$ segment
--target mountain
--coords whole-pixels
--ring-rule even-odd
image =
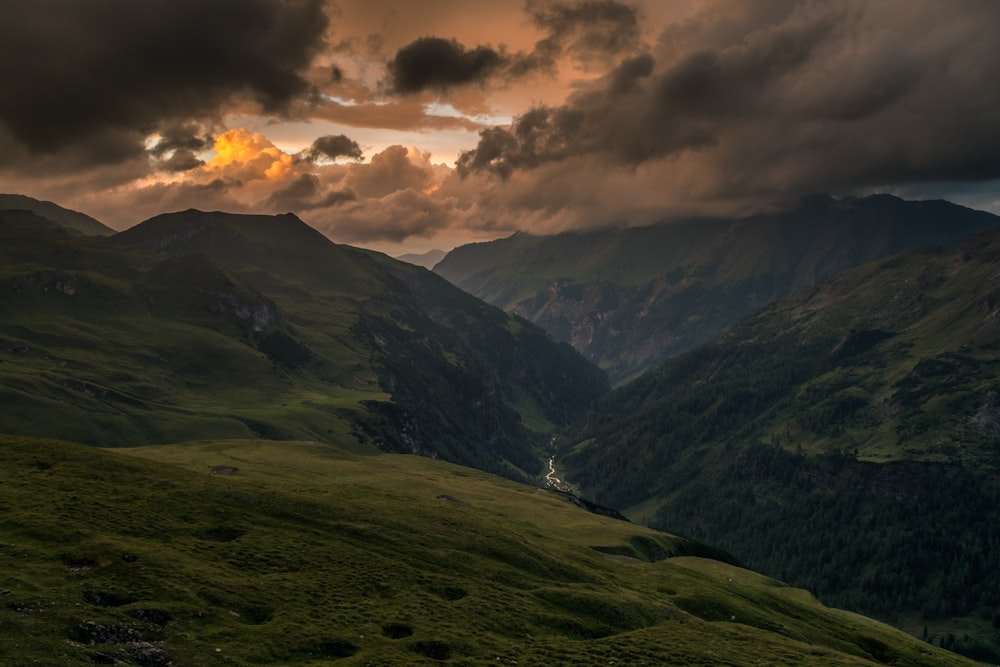
[[[41,227],[59,228],[74,236],[108,236],[116,232],[90,216],[64,208],[48,201],[41,201],[23,195],[11,194],[0,194],[0,222],[16,226],[30,225]]]
[[[716,341],[669,360],[657,370],[603,397],[567,434],[556,456],[561,475],[594,501],[623,509],[628,516],[730,549],[750,567],[814,591],[824,602],[872,614],[919,632],[922,625],[958,633],[965,652],[996,663],[1000,655],[1000,584],[992,574],[1000,543],[1000,231],[980,233],[955,250],[916,250],[871,263],[760,311]]]
[[[421,254],[411,253],[401,255],[396,257],[398,260],[426,268],[431,269],[445,257],[447,252],[439,249],[434,249]]]
[[[457,247],[433,269],[469,293],[538,324],[559,340],[565,340],[608,373],[615,385],[656,367],[665,359],[718,337],[736,322],[768,304],[869,261],[916,247],[954,247],[975,231],[998,227],[999,217],[940,201],[906,201],[887,195],[858,198],[808,197],[792,209],[735,219],[693,219],[647,227],[538,237],[520,233],[506,239]]]
[[[810,594],[721,561],[724,555],[686,539],[584,512],[555,494],[430,459],[395,455],[363,456],[327,444],[230,440],[166,445],[114,451],[24,437],[0,437],[0,506],[5,507],[0,527],[0,662],[6,665],[183,665],[632,664],[793,665],[871,667],[884,664],[971,667],[974,663],[869,619],[820,605]]]
[[[554,342],[533,325],[480,302],[430,272],[377,254],[334,244],[293,216],[248,216],[187,211],[159,216],[107,239],[74,238],[34,229],[0,228],[0,315],[4,324],[0,337],[0,397],[4,402],[2,432],[58,437],[90,444],[133,445],[212,437],[298,438],[327,442],[353,438],[359,448],[377,447],[434,456],[525,480],[539,474],[552,427],[570,422],[607,388],[607,379],[567,345]]]

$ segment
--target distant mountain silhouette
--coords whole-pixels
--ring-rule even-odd
[[[462,246],[451,251],[433,270],[476,296],[538,324],[559,340],[567,341],[610,374],[613,384],[622,382],[656,366],[665,359],[718,337],[737,321],[773,301],[872,260],[915,247],[955,247],[974,232],[999,226],[1000,217],[941,201],[905,201],[889,195],[839,199],[822,195],[805,198],[791,209],[735,219],[698,218],[647,227],[535,236],[521,233],[496,241]]]

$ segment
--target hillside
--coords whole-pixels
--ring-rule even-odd
[[[808,198],[792,209],[735,219],[695,219],[648,227],[538,237],[520,233],[505,239],[455,248],[434,270],[476,296],[538,324],[559,340],[570,342],[583,355],[606,370],[615,385],[654,368],[665,359],[718,337],[737,321],[772,302],[870,261],[916,247],[954,247],[976,231],[997,227],[1000,217],[939,201],[904,201],[888,195],[838,199],[822,196]]]
[[[42,201],[22,195],[12,194],[0,194],[0,221],[11,225],[60,229],[73,236],[110,236],[116,232],[97,220],[84,214],[64,208],[48,201]]]
[[[974,664],[869,619],[821,606],[810,594],[719,561],[695,556],[706,553],[701,545],[635,525],[585,513],[556,495],[463,468],[412,456],[358,456],[332,446],[297,442],[203,442],[113,451],[30,438],[0,437],[0,505],[6,509],[0,522],[0,660],[6,665],[46,664],[55,667],[98,664],[167,665],[611,664],[929,666]]]
[[[350,436],[362,446],[421,453],[526,479],[540,473],[547,431],[574,418],[607,387],[606,378],[565,344],[556,344],[536,327],[476,300],[430,272],[376,254],[334,244],[293,216],[244,216],[188,211],[157,217],[108,239],[73,238],[36,229],[0,228],[0,311],[4,324],[0,340],[0,396],[5,404],[0,431],[63,438],[94,444],[133,445],[209,437],[299,438],[327,442]]]
[[[602,399],[568,433],[557,459],[566,477],[598,502],[626,509],[629,515],[727,548],[751,567],[815,591],[823,601],[887,618],[919,632],[922,624],[967,633],[965,650],[995,662],[1000,653],[1000,589],[992,573],[1000,532],[1000,384],[1000,231],[976,236],[956,250],[912,251],[864,266],[749,317],[717,341],[680,356]]]

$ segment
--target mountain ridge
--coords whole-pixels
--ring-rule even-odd
[[[570,342],[588,358],[606,370],[616,386],[672,356],[718,337],[741,318],[779,298],[831,278],[862,263],[918,246],[953,247],[976,231],[999,226],[1000,217],[941,201],[909,202],[886,194],[861,198],[807,197],[793,208],[734,219],[710,218],[687,219],[646,227],[566,233],[545,238],[521,233],[505,239],[455,248],[434,270],[484,300],[539,324],[557,339]]]
[[[52,202],[38,200],[24,195],[14,194],[0,194],[0,221],[16,211],[26,211],[52,223],[57,227],[73,235],[88,236],[109,236],[115,234],[114,230],[88,215],[62,207]],[[23,224],[36,227],[40,221],[29,222],[25,220]]]
[[[993,628],[1000,591],[984,585],[1000,528],[996,505],[1000,498],[1000,395],[996,384],[1000,359],[1000,229],[978,234],[955,249],[912,250],[861,266],[833,280],[775,303],[742,321],[717,340],[667,361],[658,369],[604,396],[563,437],[557,456],[561,476],[594,501],[623,509],[628,516],[722,546],[753,568],[813,590],[822,600],[897,622],[977,627],[966,648],[987,661],[1000,656],[1000,639]]]
[[[134,444],[207,436],[305,438],[324,441],[345,436],[396,451],[415,452],[479,466],[524,480],[540,473],[546,431],[573,418],[608,385],[601,372],[533,327],[471,297],[430,272],[374,253],[334,244],[294,216],[250,216],[189,210],[158,216],[107,239],[79,239],[8,229],[0,255],[0,288],[12,297],[0,306],[5,318],[0,371],[8,380],[4,398],[23,408],[18,432],[49,425],[41,434],[82,441]],[[68,417],[55,423],[41,416],[46,409]],[[515,360],[501,365],[500,356]]]

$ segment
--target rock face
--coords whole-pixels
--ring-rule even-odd
[[[520,233],[497,241],[457,247],[433,269],[468,292],[544,327],[556,339],[571,343],[584,356],[606,370],[616,385],[660,364],[665,359],[719,337],[736,322],[773,301],[832,278],[863,263],[916,247],[955,247],[975,231],[998,227],[999,217],[942,202],[907,202],[891,196],[836,199],[820,196],[807,198],[789,210],[737,219],[695,219],[642,228],[536,237]]]
[[[986,394],[984,403],[969,420],[975,433],[993,443],[1000,443],[1000,393],[995,390],[990,390]]]

